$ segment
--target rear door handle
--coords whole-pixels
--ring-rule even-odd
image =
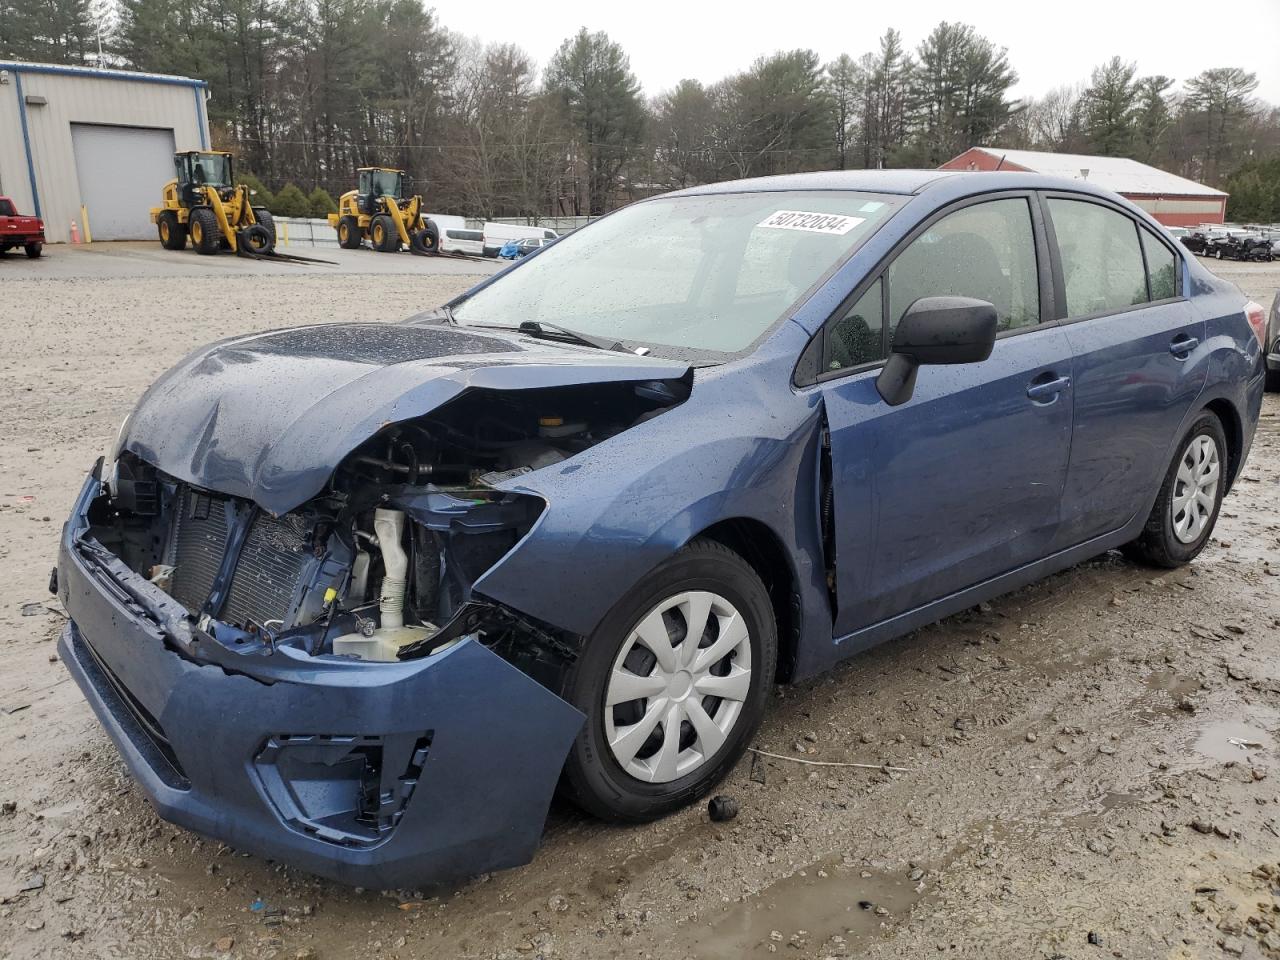
[[[1070,386],[1071,380],[1069,375],[1046,381],[1036,381],[1027,387],[1026,395],[1030,398],[1037,401],[1051,400]]]
[[[1200,342],[1199,338],[1181,335],[1171,342],[1169,348],[1171,354],[1181,359],[1186,357]]]

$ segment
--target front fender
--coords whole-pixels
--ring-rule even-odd
[[[821,584],[823,566],[817,524],[816,441],[821,411],[817,398],[798,396],[787,387],[791,361],[783,355],[725,373],[714,372],[696,381],[690,399],[684,404],[596,446],[568,462],[521,477],[509,489],[541,497],[549,505],[524,540],[475,583],[476,592],[572,633],[589,636],[603,616],[647,573],[706,528],[726,519],[749,518],[769,527],[783,544],[807,609]],[[803,331],[795,327],[795,339],[804,340]]]

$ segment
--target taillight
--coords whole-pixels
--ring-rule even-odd
[[[1249,324],[1263,349],[1265,350],[1266,321],[1264,308],[1256,302],[1250,301],[1244,306],[1244,311]]]

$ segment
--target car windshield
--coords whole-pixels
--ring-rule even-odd
[[[666,197],[634,204],[551,244],[535,258],[453,306],[453,316],[461,324],[516,327],[523,321],[537,321],[620,342],[628,348],[648,347],[657,355],[718,361],[750,348],[815,283],[902,204],[902,197],[862,193],[826,191],[822,192],[763,192]]]
[[[219,154],[201,154],[196,156],[193,166],[192,179],[194,183],[215,186],[231,186],[230,158]]]
[[[6,198],[0,198],[0,216],[7,216],[11,217],[17,215],[14,206],[11,201]]]

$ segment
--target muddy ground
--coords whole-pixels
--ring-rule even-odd
[[[742,805],[736,821],[714,825],[701,807],[639,829],[606,826],[557,804],[534,864],[441,890],[360,891],[341,887],[198,838],[157,819],[54,654],[54,639],[64,621],[45,591],[59,527],[85,472],[146,384],[195,344],[238,332],[314,320],[395,317],[438,302],[469,281],[461,277],[323,277],[30,279],[7,262],[0,277],[4,303],[0,448],[0,958],[242,958],[809,957],[1155,958],[1280,956],[1280,396],[1268,396],[1251,460],[1226,504],[1213,542],[1194,565],[1171,573],[1143,569],[1110,554],[863,655],[820,679],[778,691],[756,746],[791,759],[746,758],[722,788]],[[1280,284],[1280,266],[1214,265],[1266,304]],[[791,760],[888,763],[902,773],[799,764]]]

